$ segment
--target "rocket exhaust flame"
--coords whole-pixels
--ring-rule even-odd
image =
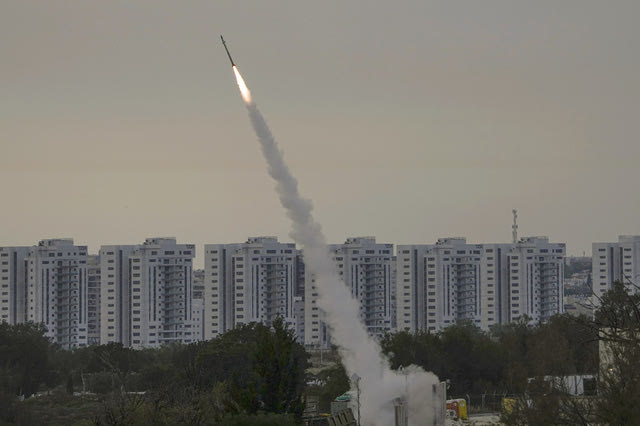
[[[244,101],[248,104],[251,104],[252,102],[251,94],[236,66],[234,65],[233,64],[233,69],[236,79],[238,86]]]
[[[381,355],[379,344],[368,336],[367,332],[359,317],[359,304],[337,275],[330,257],[324,234],[312,214],[312,202],[299,194],[297,181],[288,168],[267,124],[252,98],[251,94],[237,68],[233,65],[237,83],[248,111],[251,122],[260,143],[263,155],[267,163],[269,173],[276,183],[276,189],[281,203],[292,222],[291,237],[303,250],[306,267],[314,276],[318,297],[317,304],[325,312],[325,320],[330,329],[333,342],[338,345],[342,359],[349,376],[355,373],[361,377],[359,387],[362,391],[359,398],[363,425],[393,425],[393,399],[408,393],[408,405],[411,424],[425,424],[434,416],[431,397],[432,385],[438,381],[437,377],[415,366],[410,366],[401,374],[391,370],[387,359]]]

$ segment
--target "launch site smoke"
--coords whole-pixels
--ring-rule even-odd
[[[436,376],[416,366],[406,367],[402,375],[390,369],[388,360],[382,355],[379,344],[369,336],[359,317],[359,304],[337,274],[330,257],[327,243],[321,228],[312,215],[313,206],[310,200],[303,198],[298,191],[298,183],[285,163],[283,156],[265,120],[257,107],[245,82],[232,59],[224,39],[220,36],[233,68],[237,83],[248,111],[250,120],[260,143],[261,149],[268,166],[268,172],[274,180],[280,201],[292,223],[290,237],[302,247],[306,266],[314,278],[318,296],[317,304],[325,314],[325,320],[331,332],[332,340],[338,347],[344,365],[350,377],[355,373],[360,377],[362,425],[393,425],[393,399],[406,394],[408,406],[410,423],[427,424],[433,417],[432,385],[439,382]]]

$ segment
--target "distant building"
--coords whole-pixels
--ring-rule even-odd
[[[204,295],[204,270],[200,269],[193,271],[193,299],[203,299]]]
[[[120,343],[127,347],[131,347],[131,302],[132,296],[130,266],[129,258],[137,247],[136,245],[103,245],[99,251],[100,273],[100,344],[115,343]]]
[[[30,247],[0,247],[0,321],[10,323],[11,325],[25,322],[27,317],[27,297],[26,299],[27,279],[26,274],[27,266],[25,261]]]
[[[512,321],[526,314],[535,322],[546,321],[552,316],[563,312],[564,300],[564,258],[566,251],[564,243],[549,243],[548,237],[529,237],[521,239],[510,251],[507,260],[509,265],[508,286],[510,297],[508,319]]]
[[[301,263],[300,256],[294,243],[279,243],[276,237],[252,237],[244,243],[230,244],[205,244],[204,311],[204,339],[211,339],[242,324],[257,322],[270,325],[277,316],[282,317],[285,322],[299,333],[301,329],[298,325],[301,320],[296,304],[303,295],[298,294],[303,286],[299,284]],[[304,337],[299,335],[298,339],[303,341]]]
[[[506,260],[506,254],[513,244],[468,244],[464,238],[442,238],[433,245],[422,245],[398,246],[397,256],[398,284],[398,329],[411,331],[426,330],[437,331],[460,320],[466,319],[485,329],[500,322],[508,316],[506,309],[502,310],[500,301],[507,277],[507,269],[503,267]]]
[[[191,244],[177,244],[175,238],[148,238],[142,245],[120,245],[102,246],[100,252],[101,276],[101,343],[118,342],[134,348],[155,347],[171,342],[190,343],[202,338],[193,320],[192,264],[195,253],[195,246]]]
[[[99,256],[95,255],[88,255],[87,260],[87,318],[88,340],[88,345],[100,345],[100,284],[101,270]]]
[[[535,322],[547,320],[551,315],[563,312],[563,273],[565,249],[564,244],[551,244],[546,237],[521,238],[517,243],[491,244],[468,244],[464,238],[442,238],[432,245],[399,245],[397,251],[397,326],[399,330],[418,331],[438,331],[460,320],[468,320],[486,330],[492,325],[507,323],[526,315]]]
[[[192,298],[191,329],[191,342],[206,340],[204,338],[204,300],[201,298]]]
[[[396,268],[393,250],[393,244],[383,243],[377,243],[374,237],[347,238],[346,243],[330,245],[329,250],[338,275],[361,306],[359,317],[371,336],[381,337],[385,332],[392,331],[395,327],[396,311]],[[323,320],[324,314],[317,305],[318,293],[314,278],[308,272],[305,280],[306,284],[305,297],[305,346],[323,348],[330,344],[330,334]]]
[[[87,324],[87,246],[75,246],[72,239],[47,239],[39,242],[38,246],[26,247],[4,247],[0,249],[1,268],[0,281],[2,287],[0,309],[2,320],[14,324],[30,321],[42,323],[48,328],[46,335],[54,342],[67,349],[86,346],[88,341]]]
[[[590,266],[592,262],[592,258],[591,257],[583,256],[566,256],[565,259],[565,264],[566,266],[575,265],[583,265]]]
[[[599,300],[605,292],[613,288],[613,283],[619,281],[623,283],[630,293],[636,293],[640,284],[640,236],[619,236],[618,242],[604,242],[592,244],[592,268],[593,292],[594,296],[592,301],[595,306],[599,306]]]

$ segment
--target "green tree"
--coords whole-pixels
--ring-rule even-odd
[[[56,378],[50,364],[50,355],[54,347],[45,335],[46,329],[43,324],[27,323],[12,325],[2,322],[0,326],[0,387],[15,395],[24,395],[28,397],[37,391],[40,384],[45,383],[50,385],[55,383]]]
[[[506,354],[507,359],[503,374],[502,382],[504,390],[510,393],[520,393],[525,392],[527,383],[527,378],[531,377],[530,372],[530,367],[528,363],[529,353],[531,349],[532,339],[534,328],[530,324],[530,319],[525,316],[511,323],[502,325],[497,325],[491,328],[491,334],[502,347]]]
[[[600,300],[600,305],[593,320],[585,317],[575,318],[563,315],[555,316],[547,322],[523,334],[529,366],[529,377],[538,376],[528,383],[510,411],[503,413],[503,421],[508,425],[533,424],[636,424],[640,414],[640,371],[637,367],[640,363],[640,297],[633,285],[625,286],[618,282]],[[570,395],[569,389],[561,384],[552,384],[543,378],[544,374],[558,376],[587,373],[595,374],[599,371],[598,395],[593,398],[576,398]],[[600,354],[597,345],[598,337],[600,341]]]
[[[426,331],[419,331],[415,333],[411,333],[407,331],[402,331],[392,334],[386,334],[381,341],[382,350],[389,358],[391,368],[396,369],[402,366],[417,365],[421,366],[428,371],[441,372],[443,363],[441,341],[439,336]]]
[[[230,390],[233,394],[233,398],[250,411],[255,412],[259,407],[257,401],[257,393],[253,367],[253,354],[256,350],[258,329],[266,328],[263,324],[253,323],[242,325],[196,347],[194,372],[190,373],[190,368],[184,370],[184,374],[188,376],[194,375],[191,381],[200,389],[210,389],[216,382],[227,382],[230,386]]]
[[[210,389],[216,382],[226,382],[232,399],[240,410],[249,413],[256,413],[260,410],[277,413],[292,413],[299,418],[304,408],[303,397],[305,385],[305,370],[308,364],[308,355],[302,346],[295,341],[294,332],[288,328],[282,319],[277,317],[271,328],[259,323],[243,325],[197,347],[195,358],[194,382],[201,389]]]
[[[420,332],[413,334],[403,331],[393,334],[386,335],[382,340],[383,352],[389,357],[392,368],[396,369],[401,366],[418,365],[428,371],[433,371],[439,378],[450,380],[450,386],[449,393],[453,395],[463,395],[474,392],[483,392],[493,388],[497,388],[502,379],[503,370],[507,360],[507,355],[504,349],[487,334],[468,321],[461,321],[436,334],[425,332]]]
[[[305,371],[308,365],[307,361],[308,356],[301,345],[296,342],[294,331],[288,327],[282,318],[278,316],[273,322],[271,330],[265,327],[257,327],[256,345],[253,355],[253,367],[258,379],[258,390],[262,410],[275,413],[291,413],[300,418],[304,409]]]
[[[455,395],[463,395],[470,393],[484,391],[480,387],[497,384],[500,380],[506,357],[497,344],[490,339],[488,335],[470,322],[460,322],[443,330],[440,336],[443,354],[445,360],[442,372],[439,377],[451,380],[450,394]]]
[[[329,412],[331,403],[334,399],[348,391],[350,388],[350,382],[343,364],[340,362],[333,366],[323,370],[317,375],[318,379],[323,383],[319,389],[318,395],[320,412]]]
[[[640,289],[633,285],[626,286],[617,280],[614,284],[612,289],[604,294],[600,300],[600,306],[595,315],[595,325],[601,329],[606,328],[612,333],[617,333],[611,338],[621,339],[624,337],[617,332],[638,329],[640,322]]]
[[[640,417],[640,371],[638,367],[640,363],[640,294],[634,284],[626,286],[617,281],[611,290],[602,297],[600,307],[595,314],[595,326],[599,329],[602,348],[599,390],[599,396],[597,406],[597,417],[600,422],[608,424],[635,424]]]
[[[625,341],[621,343],[609,341],[606,360],[600,375],[599,392],[597,407],[598,419],[604,424],[636,424],[640,418],[640,371],[638,367],[640,363],[640,344],[630,344]]]
[[[249,426],[247,425],[256,426],[294,426],[299,424],[299,422],[294,415],[288,414],[260,413],[251,415],[247,414],[233,414],[225,416],[218,424],[221,426]]]

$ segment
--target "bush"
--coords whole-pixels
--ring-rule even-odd
[[[242,414],[238,414],[227,416],[225,416],[219,424],[222,426],[293,426],[297,425],[294,415],[286,414],[263,413],[259,413],[254,415]]]

